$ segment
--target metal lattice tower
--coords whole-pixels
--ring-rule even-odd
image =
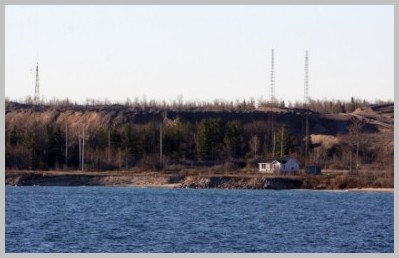
[[[305,72],[304,89],[304,100],[305,104],[307,104],[309,100],[309,78],[308,74],[309,70],[309,63],[308,50],[306,50],[305,59]]]
[[[39,70],[38,65],[37,63],[36,70],[36,76],[35,89],[35,93],[34,100],[35,104],[38,104],[40,99],[39,90]]]
[[[272,49],[271,62],[271,70],[270,93],[270,99],[271,103],[274,103],[275,99],[275,85],[274,68],[274,49]]]
[[[308,159],[309,139],[309,106],[308,108],[309,100],[309,78],[308,74],[309,70],[309,61],[308,50],[306,50],[305,57],[305,70],[304,91],[304,107],[306,108],[305,115],[305,148],[304,159],[305,171],[308,165]]]
[[[272,123],[271,133],[273,145],[272,146],[272,157],[276,156],[275,155],[275,141],[274,122],[274,115],[273,108],[275,101],[275,86],[274,67],[274,49],[272,49],[271,62],[271,70],[270,89],[270,93],[271,111],[271,125]]]

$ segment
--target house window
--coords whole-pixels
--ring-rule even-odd
[[[264,169],[266,169],[266,164],[261,164],[261,168]]]

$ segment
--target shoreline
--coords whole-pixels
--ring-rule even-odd
[[[309,175],[270,175],[251,173],[253,174],[207,174],[209,175],[193,174],[163,173],[151,171],[135,173],[117,172],[88,172],[84,173],[80,172],[44,171],[6,171],[5,176],[5,184],[16,186],[101,186],[124,187],[149,188],[160,188],[175,189],[180,188],[203,189],[251,189],[258,190],[262,189],[281,190],[303,190],[326,191],[369,192],[394,192],[394,184],[390,181],[384,184],[365,183],[361,181],[355,181],[363,178],[355,179],[353,177],[322,175],[311,176]]]
[[[307,191],[334,192],[371,192],[390,193],[394,193],[394,188],[376,188],[369,187],[365,188],[356,188],[338,189],[296,189],[299,191]]]
[[[180,184],[165,184],[155,185],[151,184],[145,185],[128,184],[124,185],[114,185],[111,184],[107,185],[85,185],[63,186],[64,187],[114,187],[131,188],[152,189],[150,188],[159,189],[195,189],[199,190],[206,189],[233,190],[258,190],[260,189],[245,188],[247,189],[237,188],[218,188],[214,187],[210,188],[201,188],[185,187],[181,187]],[[261,189],[264,190],[280,190],[278,191],[284,190],[304,191],[327,192],[354,192],[385,193],[394,193],[394,188],[350,188],[346,189]],[[30,185],[14,185],[6,184],[8,186],[17,187],[32,186]],[[45,186],[51,186],[49,185],[32,185],[36,187]],[[53,186],[58,186],[56,185],[50,185]]]
[[[394,188],[348,188],[350,189],[346,189],[350,192],[390,192],[394,193]]]
[[[108,187],[120,187],[137,188],[152,188],[169,189],[180,189],[179,184],[168,184],[150,185],[142,185],[129,184],[125,185],[105,185]]]
[[[329,192],[379,192],[394,193],[394,188],[349,188],[347,189],[280,189],[283,190],[289,190],[308,191]],[[180,184],[164,184],[162,185],[108,185],[106,186],[113,187],[122,187],[143,188],[155,188],[174,189],[199,189],[197,188],[186,188],[180,187]],[[239,189],[237,190],[253,190],[251,189]],[[219,189],[217,188],[205,188],[208,189]],[[236,189],[238,188],[226,188],[229,189]],[[276,189],[269,189],[272,190],[278,190]]]
[[[133,188],[152,189],[150,188],[159,189],[208,189],[233,190],[258,190],[260,189],[246,188],[219,188],[215,187],[205,188],[183,187],[179,184],[148,184],[144,185],[134,184],[123,184],[125,185],[117,184],[109,184],[105,185],[78,185],[62,186],[65,187],[116,187],[129,188]],[[265,190],[284,190],[305,191],[328,192],[364,192],[387,193],[394,193],[394,188],[373,188],[370,187],[366,188],[359,188],[337,189],[300,189],[302,188],[294,189],[262,189]],[[29,186],[39,187],[42,186],[61,186],[59,185],[18,185],[6,184],[6,186],[20,187]]]

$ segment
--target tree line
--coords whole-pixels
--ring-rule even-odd
[[[176,100],[166,101],[148,100],[144,97],[140,99],[137,97],[132,100],[128,97],[124,102],[116,101],[92,99],[88,98],[84,101],[79,102],[68,99],[59,99],[55,98],[47,100],[41,98],[39,105],[58,107],[85,106],[122,105],[136,110],[149,111],[160,110],[183,111],[203,111],[226,112],[250,112],[263,107],[271,107],[295,109],[303,109],[305,105],[302,101],[289,101],[279,100],[272,102],[261,98],[256,101],[254,98],[231,101],[220,99],[216,99],[212,101],[202,101],[198,100],[192,101],[184,101],[182,96],[178,96]],[[326,114],[350,113],[361,107],[369,106],[371,103],[368,101],[352,97],[348,100],[318,100],[310,99],[305,107],[311,111]],[[35,105],[33,98],[29,96],[14,102],[30,105]],[[375,100],[373,104],[392,104],[393,100]],[[8,98],[5,99],[6,108],[8,103],[13,102]]]
[[[258,120],[244,123],[239,120],[227,120],[221,117],[206,118],[193,122],[181,120],[178,116],[171,120],[164,121],[154,120],[139,124],[128,122],[107,127],[89,128],[82,125],[75,127],[69,124],[44,124],[37,122],[28,127],[17,123],[6,123],[5,140],[5,166],[9,169],[31,169],[36,170],[73,169],[100,170],[165,169],[172,165],[193,166],[210,166],[232,162],[237,168],[245,166],[255,168],[258,161],[272,161],[275,157],[288,156],[296,158],[301,164],[305,164],[305,143],[311,140],[305,138],[304,127],[297,130],[282,121]],[[340,143],[328,148],[319,144],[309,144],[307,164],[316,164],[326,168],[349,169],[357,170],[359,166],[374,165],[381,169],[393,169],[393,145],[391,146],[393,135],[370,134],[363,131],[361,123],[353,123],[346,134],[336,135]],[[323,101],[310,101],[309,108],[321,112],[348,112],[364,105],[361,101],[352,98],[350,102],[338,103]],[[253,102],[239,102],[231,106],[222,102],[212,105],[196,106],[195,110],[234,110],[239,112],[254,109]],[[166,105],[168,110],[180,109],[192,112],[193,107],[181,101],[176,107]],[[143,105],[136,109],[150,110],[162,110],[158,103],[146,104],[138,103]],[[60,102],[53,107],[74,104]],[[279,103],[277,107],[282,107],[285,103]]]
[[[304,164],[304,136],[293,134],[287,125],[275,122],[273,133],[270,121],[256,121],[244,124],[237,120],[225,121],[220,118],[203,119],[196,123],[184,122],[177,118],[166,123],[161,123],[154,121],[144,124],[136,124],[128,123],[112,128],[98,128],[97,130],[89,131],[67,129],[67,124],[62,127],[46,124],[36,124],[31,128],[20,128],[16,125],[6,128],[5,149],[6,169],[56,170],[65,169],[80,170],[84,165],[84,170],[117,170],[148,169],[153,170],[164,169],[171,165],[194,166],[198,167],[211,166],[228,162],[234,164],[236,168],[245,167],[256,168],[257,161],[269,162],[280,156],[292,156]],[[388,146],[391,139],[387,137],[384,142],[375,135],[366,134],[361,131],[361,125],[355,123],[350,129],[348,134],[338,136],[341,143],[331,148],[324,148],[316,144],[309,147],[309,164],[317,164],[324,168],[351,169],[356,172],[360,165],[369,164],[375,164],[385,169],[393,167],[393,147]]]
[[[19,127],[15,125],[6,127],[6,167],[14,169],[35,169],[39,170],[60,169],[81,169],[83,160],[85,170],[95,170],[132,169],[137,167],[151,169],[158,169],[171,164],[190,164],[196,166],[208,166],[222,163],[226,161],[239,161],[243,163],[249,159],[271,156],[272,141],[270,122],[266,121],[257,121],[243,125],[239,120],[225,121],[221,118],[213,118],[203,119],[196,123],[182,122],[179,117],[162,124],[157,120],[144,124],[127,123],[111,128],[99,128],[95,130],[83,132],[83,127],[79,127],[77,131],[69,128],[67,123],[63,126],[36,123],[32,128]],[[287,126],[276,124],[276,153],[283,155],[294,154],[300,147],[300,138],[293,135]],[[162,160],[160,156],[160,148],[162,148]]]

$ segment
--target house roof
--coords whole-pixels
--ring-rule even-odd
[[[280,157],[282,158],[277,158],[274,162],[276,161],[283,164],[287,162],[290,158],[286,157]]]
[[[284,164],[289,160],[291,159],[295,161],[295,162],[299,164],[299,163],[296,159],[288,157],[282,157],[278,158],[271,162],[263,161],[257,163],[260,164],[270,164],[278,162],[282,164]]]
[[[282,164],[284,164],[291,159],[295,161],[295,162],[299,164],[299,163],[296,159],[288,157],[280,157],[282,158],[278,158],[274,161],[273,162],[273,163],[278,162]]]

